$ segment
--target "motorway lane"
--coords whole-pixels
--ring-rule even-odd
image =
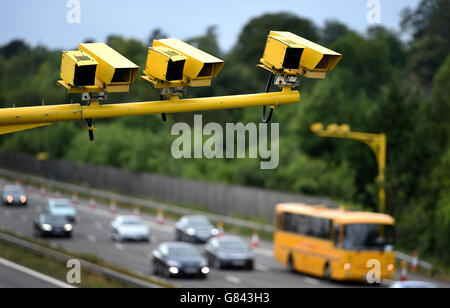
[[[66,288],[71,286],[47,276],[36,272],[30,269],[26,268],[14,263],[8,261],[4,259],[0,258],[0,288]]]
[[[74,229],[74,236],[72,240],[62,239],[46,239],[46,241],[71,251],[95,255],[108,262],[122,266],[140,273],[151,273],[149,253],[161,242],[173,240],[173,226],[175,221],[166,218],[165,225],[156,224],[156,217],[151,215],[142,215],[143,219],[149,224],[152,232],[152,243],[115,243],[109,239],[109,224],[116,215],[109,212],[106,205],[97,204],[97,208],[93,210],[87,206],[87,200],[81,200],[77,206],[79,220]],[[260,248],[254,249],[255,255],[255,272],[236,270],[212,270],[208,280],[186,279],[171,279],[175,284],[190,287],[217,287],[221,288],[268,287],[361,287],[361,284],[332,283],[301,274],[291,274],[272,257],[271,242],[261,241]],[[37,214],[43,211],[47,198],[43,198],[38,194],[31,194],[29,208],[17,208],[3,207],[0,211],[0,225],[5,228],[32,237],[32,221]],[[410,279],[422,280],[434,282],[443,287],[449,287],[450,283],[415,275],[410,275]],[[125,210],[118,208],[119,214],[131,214]],[[250,242],[250,237],[243,237],[245,241]]]
[[[116,264],[141,273],[151,274],[149,254],[160,242],[173,240],[173,222],[167,222],[162,226],[157,225],[153,216],[147,215],[142,216],[149,223],[152,233],[152,243],[115,243],[109,239],[109,222],[116,216],[102,207],[92,210],[88,207],[86,202],[80,200],[80,204],[76,206],[78,211],[79,221],[74,227],[74,239],[44,239],[53,244],[75,252],[93,254],[110,263]],[[172,282],[188,287],[224,287],[228,288],[273,287],[343,287],[347,285],[325,282],[321,280],[299,274],[291,274],[274,260],[269,249],[265,247],[255,250],[256,267],[254,272],[235,270],[212,270],[207,280],[189,279],[171,279]],[[29,208],[21,208],[1,207],[0,226],[8,230],[14,231],[27,236],[33,236],[32,224],[34,217],[44,209],[46,198],[42,198],[37,194],[31,194]],[[130,214],[123,210],[119,209],[119,214]]]

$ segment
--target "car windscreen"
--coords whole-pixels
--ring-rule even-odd
[[[20,189],[5,189],[4,192],[4,194],[9,195],[24,195],[24,191]]]
[[[71,203],[67,202],[56,202],[55,204],[54,202],[54,207],[57,208],[71,208],[73,207]]]
[[[168,248],[169,256],[172,257],[195,257],[199,256],[199,253],[195,248],[186,246],[174,246]]]
[[[207,227],[212,227],[211,222],[210,224],[209,220],[201,218],[195,218],[193,219],[189,219],[187,222],[187,226],[192,227],[198,227],[202,228]]]
[[[63,216],[44,216],[44,223],[57,224],[61,224],[68,223],[67,219]]]
[[[122,221],[122,224],[126,226],[141,226],[145,224],[141,221],[136,219],[126,219]]]
[[[345,226],[343,248],[347,250],[375,250],[382,251],[393,250],[395,239],[395,229],[393,225],[371,224],[349,224]]]
[[[220,242],[219,246],[219,250],[224,252],[237,253],[245,253],[249,252],[248,246],[244,243],[240,241],[234,240],[225,240]]]

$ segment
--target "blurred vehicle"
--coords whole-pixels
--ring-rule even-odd
[[[249,270],[253,270],[254,261],[254,257],[249,246],[243,240],[238,237],[232,236],[225,236],[220,238],[216,237],[210,239],[205,246],[205,253],[209,264],[215,268],[221,269],[222,268],[235,268],[233,267],[244,268]]]
[[[44,213],[36,217],[34,221],[34,231],[35,235],[43,237],[50,236],[61,236],[69,238],[73,237],[72,236],[73,226],[68,220],[65,216],[58,216]]]
[[[121,241],[130,240],[139,241],[143,241],[150,242],[150,230],[147,224],[141,219],[137,217],[133,216],[118,216],[111,222],[110,229],[110,236],[113,241]]]
[[[439,287],[435,284],[430,282],[414,281],[396,281],[389,287],[392,288],[437,288]]]
[[[183,216],[175,225],[175,241],[196,242],[204,243],[212,237],[217,236],[219,232],[212,224],[207,217],[199,215],[192,215],[188,216]]]
[[[2,192],[1,196],[2,200],[2,204],[7,205],[21,205],[26,206],[28,201],[28,197],[23,188],[19,185],[5,185]]]
[[[158,248],[153,251],[152,265],[154,274],[166,277],[166,278],[175,277],[195,276],[197,277],[206,278],[210,271],[206,258],[202,255],[196,247],[189,243],[173,242],[167,242],[159,245]]]
[[[328,208],[324,206],[317,206],[294,203],[277,204],[275,212],[274,256],[282,264],[288,266],[291,271],[297,271],[324,278],[334,280],[364,281],[368,270],[368,261],[374,259],[379,261],[381,266],[381,279],[388,279],[393,280],[395,276],[395,259],[394,244],[395,238],[394,219],[388,215],[376,213],[348,211],[338,208]]]
[[[70,222],[75,223],[76,221],[76,210],[71,201],[67,199],[49,199],[46,208],[46,212],[52,215],[59,216],[63,216],[67,218]]]

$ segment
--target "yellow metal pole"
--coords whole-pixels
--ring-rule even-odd
[[[0,134],[51,124],[52,122],[88,119],[109,118],[126,116],[200,111],[239,108],[268,105],[273,106],[296,103],[300,102],[300,93],[297,91],[292,91],[289,87],[285,87],[280,92],[212,97],[189,99],[178,99],[178,97],[173,97],[169,100],[161,101],[139,102],[101,105],[98,101],[94,101],[88,106],[83,106],[76,104],[57,105],[0,109]]]

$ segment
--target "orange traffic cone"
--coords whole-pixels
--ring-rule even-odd
[[[74,204],[78,204],[78,193],[76,192],[72,192],[72,203]]]
[[[218,222],[217,225],[218,234],[217,237],[223,237],[224,233],[224,224],[222,222]]]
[[[134,207],[133,211],[133,215],[137,217],[141,216],[140,215],[140,208],[136,206],[137,207]]]
[[[157,212],[157,219],[156,217],[157,224],[162,225],[164,224],[164,211],[160,209]]]
[[[413,272],[417,271],[419,263],[418,252],[414,252],[412,261],[412,265],[411,269]]]
[[[92,197],[89,201],[89,206],[91,210],[95,210],[96,206],[96,200],[93,198]]]
[[[259,236],[258,232],[255,231],[252,236],[251,241],[251,245],[254,249],[255,248],[259,247]]]
[[[402,281],[406,281],[407,279],[407,263],[406,261],[402,261],[401,264],[401,275],[400,280]]]
[[[115,200],[113,198],[112,200],[111,198],[110,203],[109,209],[111,213],[116,214],[117,212],[117,204]]]

